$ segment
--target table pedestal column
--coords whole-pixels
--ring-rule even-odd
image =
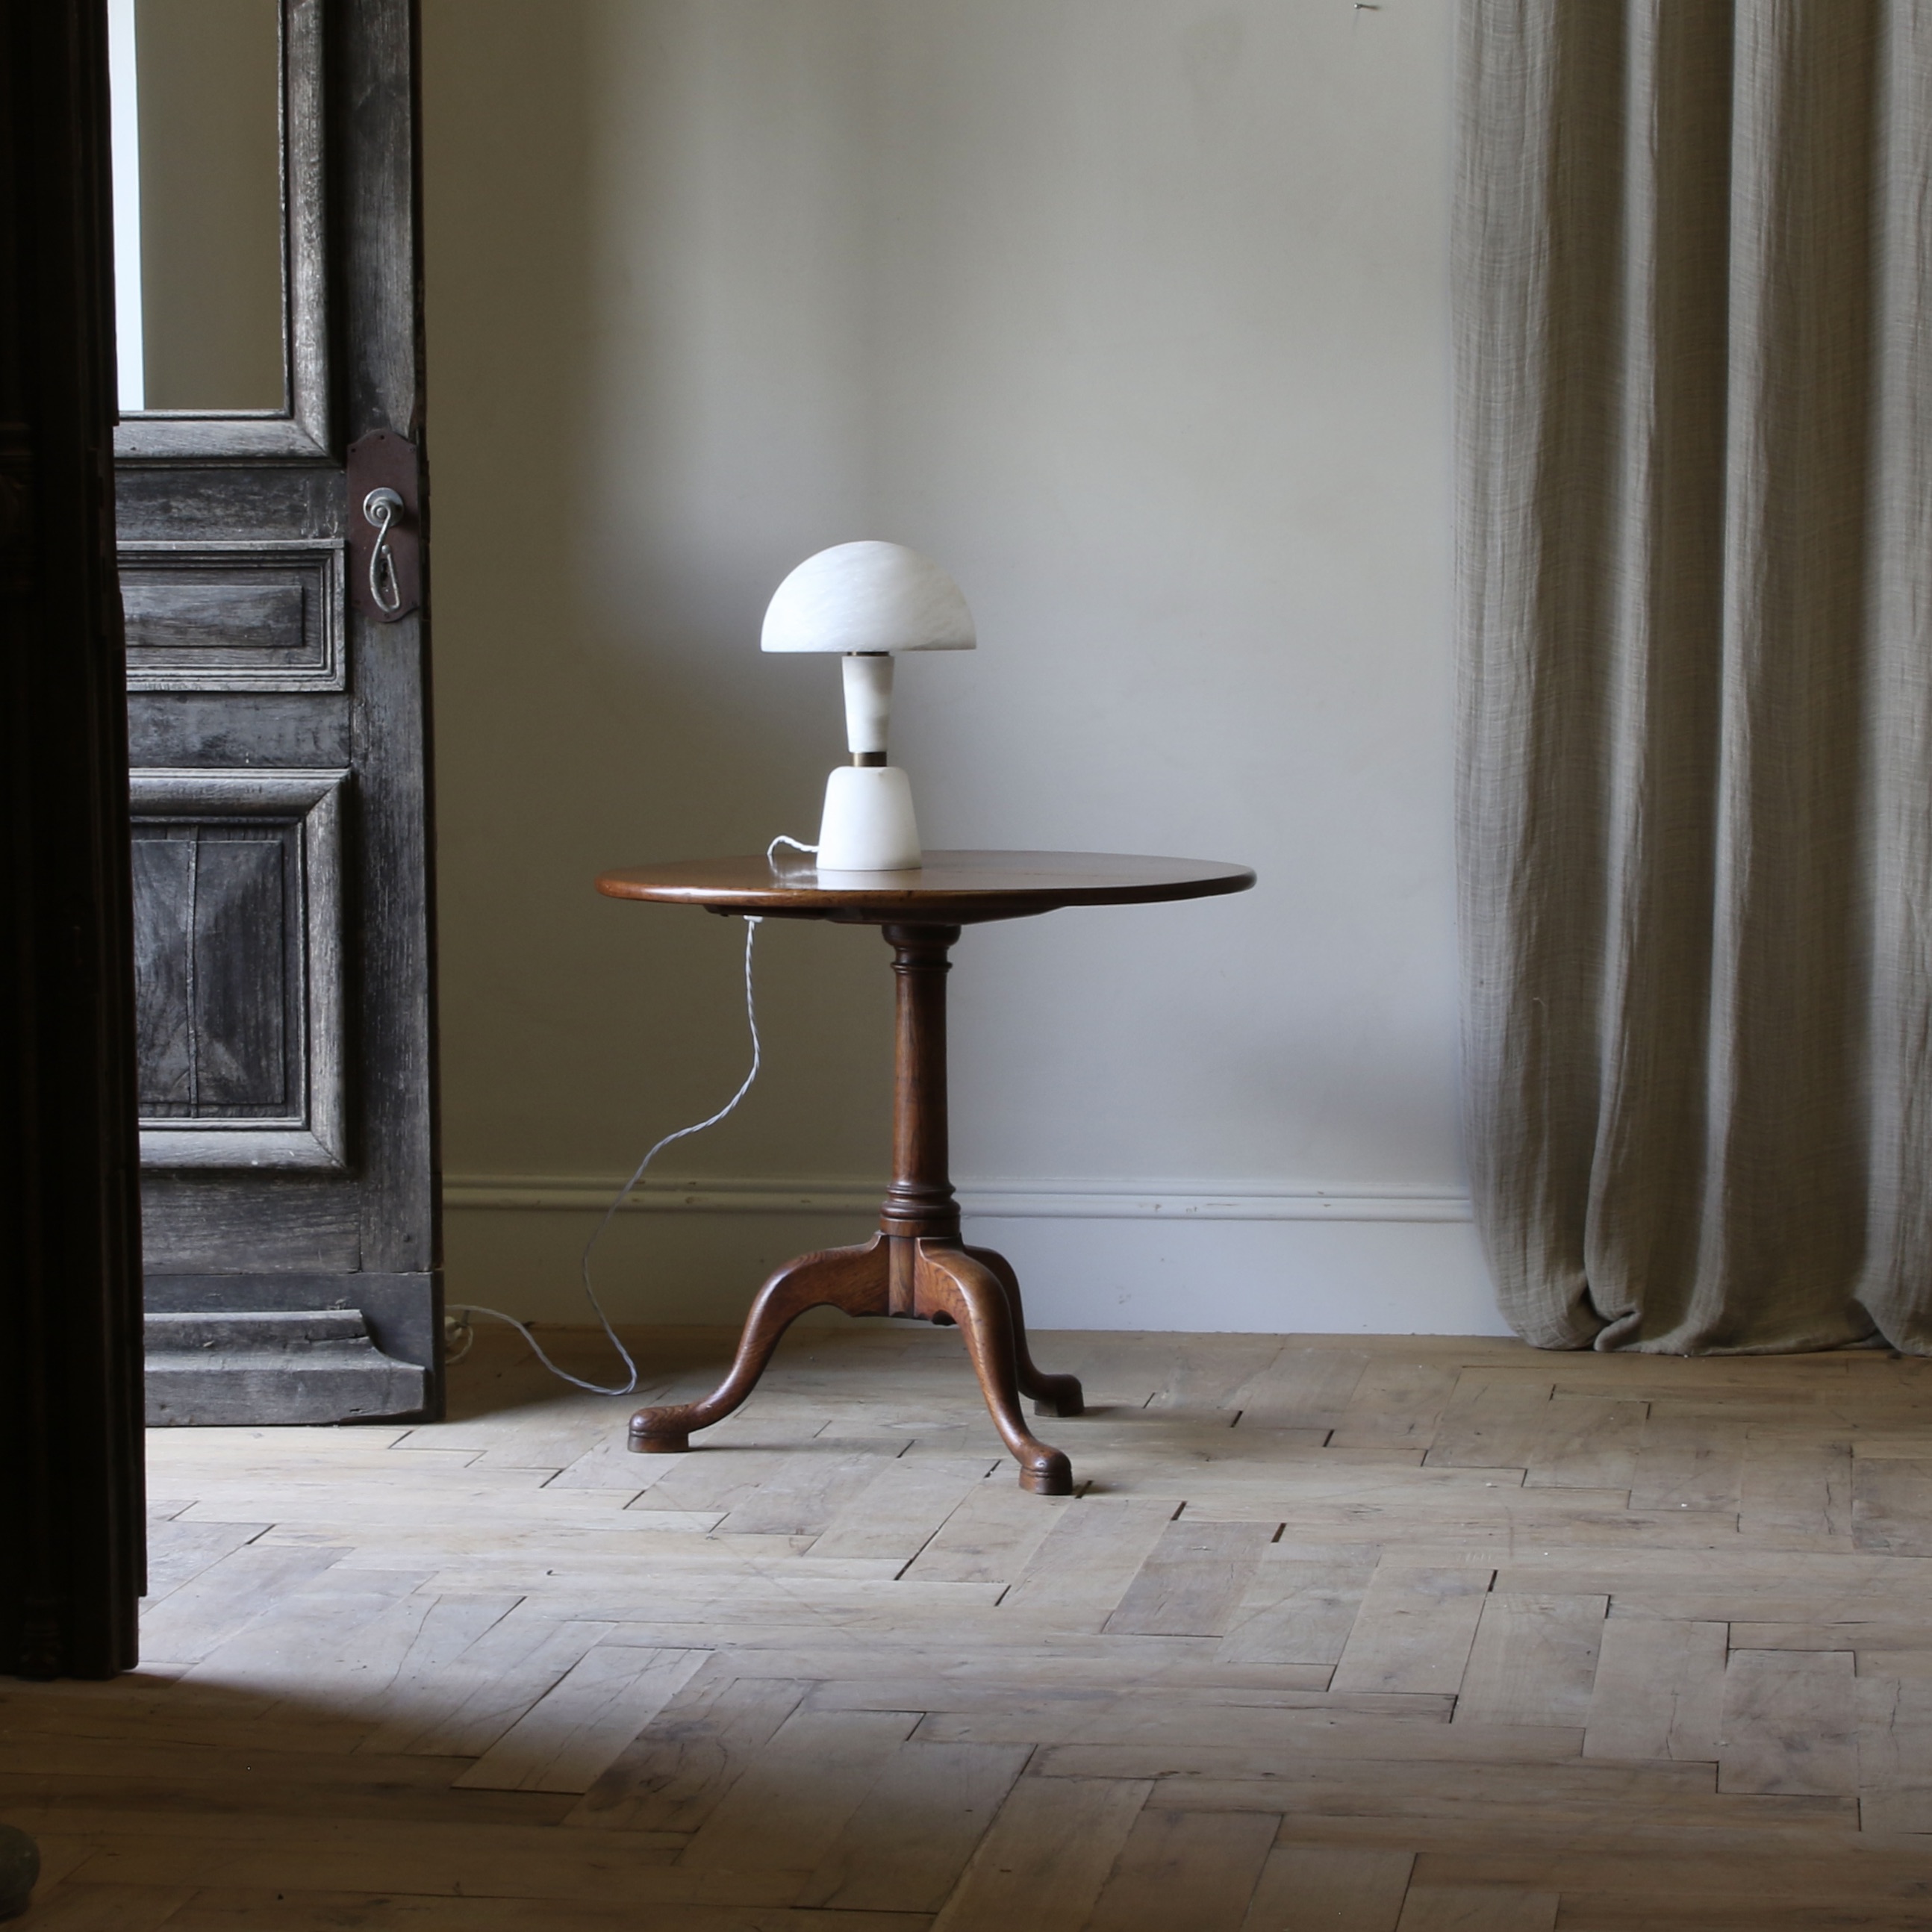
[[[1028,1354],[1019,1287],[1012,1267],[994,1250],[965,1246],[948,1170],[944,982],[958,926],[906,923],[883,928],[893,952],[896,990],[893,1174],[881,1210],[880,1232],[866,1244],[806,1254],[781,1268],[766,1283],[752,1308],[731,1370],[715,1393],[697,1403],[640,1409],[630,1421],[629,1447],[640,1452],[688,1450],[690,1434],[731,1414],[752,1392],[786,1328],[811,1307],[830,1305],[853,1316],[905,1315],[960,1328],[994,1424],[1019,1466],[1020,1486],[1040,1495],[1070,1494],[1072,1477],[1066,1455],[1033,1437],[1020,1414],[1020,1394],[1034,1397],[1036,1413],[1070,1417],[1082,1412],[1082,1393],[1077,1378],[1040,1372]]]

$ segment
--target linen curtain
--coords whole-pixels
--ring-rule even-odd
[[[1508,1319],[1538,1346],[1692,1353],[1820,1349],[1875,1340],[1932,1353],[1932,0],[1462,0],[1456,262],[1460,670],[1458,821],[1468,1142],[1477,1211]]]

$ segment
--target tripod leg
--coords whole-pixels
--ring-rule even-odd
[[[924,1317],[944,1313],[958,1324],[965,1340],[991,1417],[1006,1446],[1019,1464],[1021,1487],[1038,1495],[1063,1496],[1072,1493],[1072,1470],[1066,1455],[1033,1437],[1019,1413],[1012,1310],[1004,1283],[989,1268],[962,1249],[922,1240],[919,1244],[915,1279],[916,1312]]]
[[[1004,1257],[988,1249],[968,1246],[962,1250],[995,1276],[1006,1291],[1011,1313],[1017,1384],[1019,1392],[1034,1399],[1036,1414],[1062,1418],[1076,1417],[1084,1414],[1084,1394],[1079,1379],[1072,1375],[1044,1373],[1030,1358],[1020,1289],[1016,1272]]]
[[[749,1313],[730,1371],[716,1392],[696,1403],[639,1409],[630,1420],[628,1445],[634,1451],[662,1453],[688,1450],[690,1432],[715,1424],[740,1407],[755,1386],[784,1332],[798,1316],[818,1306],[832,1306],[852,1315],[884,1315],[888,1310],[887,1246],[882,1236],[864,1245],[812,1252],[789,1262],[767,1280]]]

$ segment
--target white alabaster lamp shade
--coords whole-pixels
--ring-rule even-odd
[[[917,553],[898,544],[863,540],[834,546],[805,560],[783,580],[770,602],[762,629],[761,646],[766,652],[866,653],[975,648],[977,638],[971,614],[958,588],[947,572]]]

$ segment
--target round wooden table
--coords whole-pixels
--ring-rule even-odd
[[[1031,1435],[1020,1412],[1020,1394],[1033,1397],[1036,1414],[1069,1418],[1082,1412],[1082,1393],[1076,1378],[1041,1372],[1028,1354],[1019,1286],[1012,1267],[993,1250],[965,1245],[948,1168],[944,987],[950,950],[963,926],[1076,906],[1154,903],[1238,892],[1256,883],[1251,868],[1214,862],[1112,854],[956,850],[928,854],[922,868],[901,872],[820,874],[809,862],[759,856],[680,861],[605,873],[597,889],[609,896],[700,907],[718,915],[815,919],[879,926],[892,950],[896,992],[893,1170],[876,1234],[866,1244],[805,1255],[784,1265],[765,1283],[750,1312],[730,1372],[714,1394],[695,1403],[640,1409],[630,1421],[630,1448],[652,1453],[688,1450],[691,1432],[722,1420],[748,1396],[786,1328],[811,1307],[830,1305],[853,1316],[906,1316],[960,1327],[994,1424],[1018,1463],[1022,1488],[1047,1496],[1071,1493],[1069,1458]]]

